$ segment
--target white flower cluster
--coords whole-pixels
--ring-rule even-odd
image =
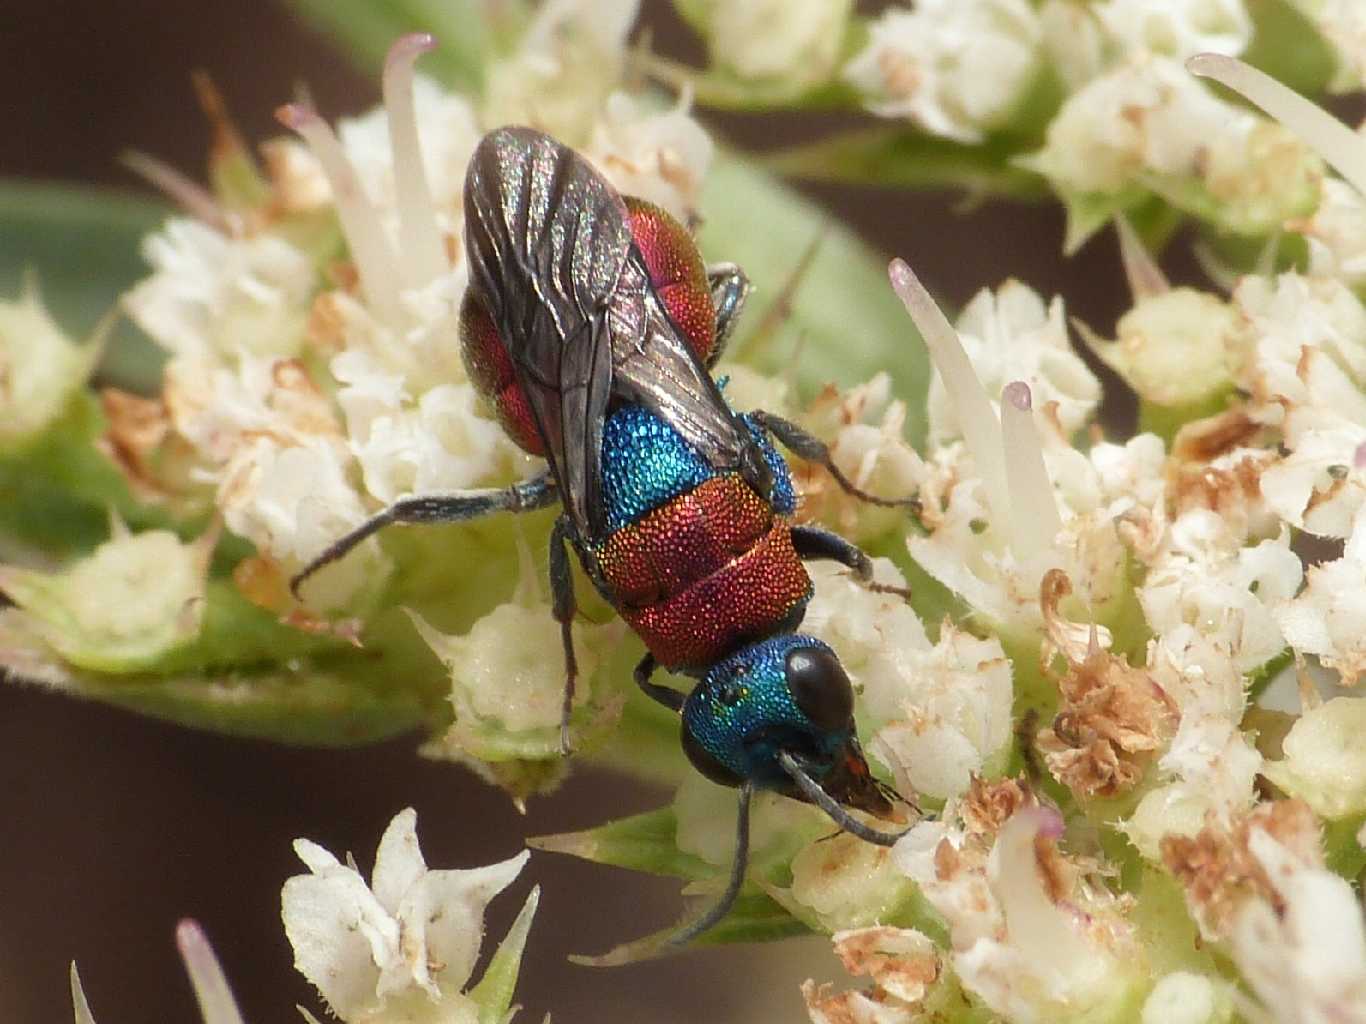
[[[1366,697],[1321,695],[1303,676],[1300,709],[1272,743],[1259,736],[1254,684],[1286,661],[1316,661],[1350,688],[1366,666],[1366,307],[1352,290],[1349,260],[1316,258],[1308,273],[1245,276],[1227,298],[1171,287],[1121,224],[1134,305],[1111,344],[1091,338],[1167,431],[1109,445],[1091,425],[1099,388],[1069,348],[1061,314],[1016,283],[976,298],[953,329],[905,264],[893,263],[892,278],[936,364],[919,533],[908,537],[909,555],[967,606],[981,634],[967,637],[946,619],[934,645],[912,611],[843,579],[820,579],[810,618],[837,649],[861,692],[860,714],[873,733],[869,748],[905,787],[947,802],[939,821],[914,825],[864,891],[849,885],[839,863],[826,867],[824,885],[794,886],[787,898],[817,909],[850,973],[868,976],[872,988],[841,993],[809,982],[804,990],[813,1022],[924,1020],[959,992],[1008,1021],[1129,1020],[1141,1004],[1143,1020],[1366,1020],[1366,922],[1347,882],[1328,869],[1335,856],[1354,864],[1366,805]],[[1246,990],[1233,988],[1208,952],[1172,956],[1186,940],[1144,933],[1152,924],[1115,885],[1096,829],[1119,828],[1154,881],[1184,895],[1193,930],[1240,969]],[[1344,175],[1336,202],[1366,184],[1366,141],[1230,59],[1195,61],[1310,140]],[[1045,713],[1031,743],[1040,763],[1088,815],[1067,822],[1027,785],[997,778],[1010,747],[1011,707]],[[869,910],[905,907],[899,886],[909,877],[949,928],[947,950]],[[1320,537],[1330,554],[1306,571],[1289,541],[1293,530]],[[1292,800],[1266,800],[1259,775]],[[1327,236],[1317,218],[1297,225],[1313,238]],[[1158,899],[1145,881],[1137,904]]]
[[[1313,209],[1322,172],[1315,156],[1288,133],[1256,114],[1221,99],[1183,69],[1182,60],[1207,52],[1236,56],[1250,44],[1255,27],[1244,0],[1048,0],[1040,5],[1018,0],[920,0],[912,6],[893,5],[870,24],[867,43],[844,67],[843,75],[873,114],[912,121],[922,131],[968,145],[991,136],[1028,137],[1042,131],[1044,147],[1015,161],[1045,177],[1069,207],[1068,250],[1075,249],[1117,209],[1153,193],[1191,213],[1242,234],[1265,235]],[[1346,35],[1344,15],[1323,14],[1324,30]]]
[[[1042,32],[1037,15],[1027,0],[921,0],[912,10],[893,6],[871,25],[869,43],[845,68],[844,75],[865,97],[869,109],[880,116],[910,119],[928,132],[964,142],[978,142],[987,132],[1004,124],[1019,105],[1040,69]]]
[[[467,987],[483,944],[485,908],[516,879],[529,856],[527,852],[482,869],[430,870],[423,857],[416,836],[416,813],[410,808],[394,816],[380,841],[370,882],[366,882],[349,856],[345,864],[317,844],[305,839],[295,840],[294,849],[311,873],[288,878],[281,893],[283,923],[299,972],[318,989],[333,1016],[346,1024],[471,1024],[491,1020],[508,1023],[517,1011],[508,1007],[525,943],[539,900],[539,888],[532,890],[477,987]],[[187,920],[177,928],[177,942],[205,1024],[243,1024],[243,1019],[218,960],[198,924]],[[73,963],[71,981],[76,1024],[94,1024],[94,1018]],[[317,1024],[316,1016],[299,1006],[304,1021]]]
[[[1109,0],[1090,4],[1074,0],[1049,0],[1040,6],[1017,0],[921,0],[912,7],[893,6],[872,24],[868,44],[845,68],[845,78],[861,92],[870,111],[883,116],[909,119],[928,132],[964,142],[980,141],[986,133],[1003,128],[1042,80],[1054,75],[1071,91],[1134,56],[1158,56],[1181,60],[1207,50],[1236,56],[1249,44],[1254,27],[1242,0]]]
[[[491,71],[489,97],[480,107],[414,74],[414,63],[433,41],[412,36],[393,47],[384,74],[384,107],[332,129],[308,107],[282,107],[281,117],[303,141],[276,140],[268,148],[270,204],[254,215],[172,220],[144,246],[154,274],[126,296],[125,309],[170,354],[164,396],[167,425],[193,452],[193,477],[212,489],[229,529],[247,538],[286,575],[381,505],[409,493],[468,488],[532,474],[534,468],[483,409],[461,363],[455,322],[466,279],[461,242],[465,166],[483,130],[511,121],[536,125],[582,151],[619,187],[689,219],[711,155],[710,141],[687,112],[686,102],[660,109],[644,96],[620,91],[627,35],[637,13],[635,0],[621,0],[606,18],[603,5],[564,1],[543,5],[517,50]],[[382,574],[374,548],[326,571],[308,595],[316,607],[342,606]],[[300,226],[336,215],[351,263],[340,270],[325,263],[331,252]]]
[[[375,608],[394,565],[373,538],[308,581],[305,612],[288,596],[284,580],[379,508],[407,495],[498,485],[533,476],[543,467],[511,442],[476,391],[461,360],[458,313],[467,283],[463,244],[463,188],[468,161],[484,131],[511,122],[539,127],[586,155],[623,193],[641,196],[690,223],[711,156],[711,140],[689,114],[686,96],[666,106],[652,93],[625,90],[627,38],[638,13],[636,0],[606,4],[557,0],[541,5],[517,46],[493,65],[480,103],[415,75],[415,63],[435,42],[428,36],[409,36],[395,43],[384,67],[382,108],[332,127],[306,104],[282,107],[278,116],[298,137],[267,143],[264,177],[243,147],[228,156],[257,177],[259,196],[245,211],[238,196],[216,196],[175,178],[196,217],[172,219],[143,246],[154,273],[125,296],[124,309],[170,354],[159,404],[110,395],[110,444],[141,494],[182,502],[187,491],[218,511],[228,530],[255,544],[249,598],[312,629],[316,611],[364,617]],[[451,667],[456,729],[428,752],[474,761],[516,792],[535,787],[509,764],[548,753],[563,683],[559,636],[543,595],[525,587],[492,611],[485,595],[464,618],[486,613],[464,637],[448,637],[419,621],[420,634]],[[613,646],[614,628],[578,631],[580,701],[591,713],[585,724],[612,721],[616,704],[592,688],[597,652]],[[69,363],[89,361],[80,349],[61,344],[42,373],[84,379]],[[459,653],[471,646],[507,655],[482,662]],[[536,638],[520,646],[487,642],[494,635]],[[7,309],[0,309],[0,344],[7,339]],[[31,299],[11,314],[33,318]]]

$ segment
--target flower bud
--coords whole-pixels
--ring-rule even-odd
[[[1178,62],[1168,57],[1137,55],[1124,64],[1094,79],[1069,98],[1048,128],[1045,147],[1020,163],[1048,177],[1064,196],[1115,195],[1132,186],[1156,182],[1168,200],[1238,233],[1260,235],[1279,230],[1284,220],[1309,213],[1317,202],[1322,170],[1321,161],[1289,131],[1214,96]],[[1076,224],[1068,248],[1079,244]]]
[[[1282,742],[1283,759],[1266,763],[1261,772],[1284,791],[1303,800],[1323,818],[1338,819],[1366,813],[1366,745],[1361,741],[1366,732],[1366,698],[1337,697],[1316,708],[1305,711]]]
[[[713,62],[743,79],[781,81],[796,85],[817,85],[833,75],[841,50],[847,21],[853,4],[850,0],[712,0],[706,12],[705,30]]]
[[[408,613],[419,633],[450,673],[450,698],[455,720],[444,736],[424,747],[424,754],[463,761],[508,791],[516,799],[554,788],[564,776],[560,729],[566,677],[561,629],[535,579],[529,556],[525,556],[517,595],[480,618],[464,634],[446,635],[413,610]],[[621,710],[621,696],[609,687],[602,668],[623,632],[619,621],[601,627],[575,623],[571,634],[578,665],[572,726],[577,734],[611,727]]]
[[[1232,387],[1234,370],[1239,366],[1240,338],[1238,314],[1229,304],[1213,295],[1182,286],[1162,293],[1143,297],[1118,321],[1116,341],[1105,343],[1082,332],[1092,350],[1130,385],[1144,401],[1168,408],[1207,404]]]
[[[873,845],[849,834],[841,834],[829,839],[809,843],[791,862],[792,886],[788,889],[769,888],[769,892],[800,919],[829,932],[866,927],[894,919],[900,906],[915,896],[915,885],[898,870],[888,848]]]
[[[844,77],[865,96],[866,107],[878,116],[909,119],[928,132],[967,143],[978,142],[988,132],[1005,124],[1023,101],[1039,70],[1041,31],[1037,15],[1025,0],[921,0],[913,10],[893,8],[871,25],[869,45],[845,67]]]
[[[92,338],[82,345],[72,344],[41,303],[34,280],[28,280],[16,302],[0,302],[0,451],[17,449],[34,440],[61,415],[74,393],[86,383],[100,354],[107,323],[98,328]]]
[[[1203,975],[1185,971],[1174,971],[1161,977],[1143,1004],[1140,1024],[1224,1024],[1233,1018],[1233,1003],[1231,993],[1226,983]]]
[[[173,533],[161,530],[130,534],[116,522],[114,536],[89,555],[56,574],[0,565],[0,590],[17,605],[38,634],[67,661],[82,668],[113,672],[129,672],[148,667],[191,644],[199,635],[206,605],[206,584],[209,561],[218,537],[214,529],[193,543],[184,543]]]

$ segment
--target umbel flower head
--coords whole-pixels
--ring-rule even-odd
[[[542,468],[508,439],[459,360],[458,314],[469,276],[461,243],[465,165],[482,132],[508,121],[532,123],[583,153],[615,186],[696,224],[708,259],[744,255],[805,210],[758,172],[717,151],[690,112],[691,97],[857,104],[880,117],[876,130],[825,152],[864,169],[910,151],[949,154],[988,183],[1056,193],[1068,207],[1070,248],[1113,222],[1133,303],[1113,325],[1070,325],[1065,302],[1018,281],[990,282],[950,320],[905,261],[867,288],[865,251],[834,229],[814,312],[799,272],[773,302],[814,338],[796,373],[779,376],[768,325],[734,338],[726,399],[777,410],[827,441],[838,472],[873,494],[918,493],[914,516],[853,501],[824,467],[795,466],[799,523],[830,527],[870,552],[874,587],[820,565],[804,626],[835,649],[856,693],[859,741],[874,771],[925,811],[891,849],[839,834],[812,808],[770,793],[755,797],[748,866],[733,913],[706,936],[720,942],[823,931],[863,990],[810,981],[802,990],[815,1022],[1361,1020],[1363,916],[1349,884],[1366,862],[1362,698],[1351,692],[1366,663],[1366,309],[1361,300],[1366,141],[1231,54],[1256,52],[1264,6],[1220,0],[923,3],[862,21],[850,5],[693,5],[714,65],[666,98],[641,83],[678,69],[628,46],[636,4],[545,3],[499,45],[475,97],[416,74],[430,37],[406,36],[388,54],[382,109],[335,126],[302,102],[279,112],[296,137],[271,142],[259,166],[222,116],[211,190],[154,170],[185,208],[144,245],[151,271],[123,307],[168,354],[159,395],[86,394],[93,350],[70,345],[28,296],[8,312],[38,347],[9,346],[14,459],[66,466],[77,506],[97,523],[80,544],[4,548],[0,660],[15,675],[223,729],[310,742],[352,742],[423,725],[428,754],[463,762],[523,800],[559,783],[560,635],[526,545],[549,529],[549,516],[384,532],[291,594],[286,582],[305,562],[391,501],[414,494],[499,487]],[[407,811],[385,832],[372,876],[306,840],[281,902],[298,965],[343,1021],[502,1019],[535,894],[482,982],[470,988],[486,903],[518,874],[526,855],[472,872],[427,870]],[[636,642],[580,579],[579,689],[569,724],[590,755],[676,787],[671,803],[643,815],[537,841],[542,848],[677,877],[713,896],[736,843],[733,794],[680,769],[676,722],[628,693]],[[1240,238],[1206,259],[1222,288],[1167,281],[1156,250],[1182,216]],[[1099,380],[1074,348],[1070,328],[1138,395],[1139,432],[1107,436]],[[863,363],[849,337],[888,336],[906,364],[922,356],[897,299],[923,338],[933,369],[914,391],[900,362]],[[1339,9],[1305,5],[1336,46],[1335,84],[1352,68]],[[1257,264],[1241,250],[1285,230],[1304,240],[1305,261],[1272,250]],[[772,290],[798,248],[789,239],[747,269]],[[801,366],[844,363],[864,379],[805,390]],[[1191,71],[1213,74],[1263,111],[1215,93]]]

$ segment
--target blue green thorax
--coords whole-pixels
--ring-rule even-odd
[[[689,492],[718,473],[672,426],[640,405],[623,405],[610,414],[604,424],[601,461],[602,491],[607,528],[610,533],[636,521],[677,496]],[[771,501],[775,512],[788,516],[795,511],[796,501],[789,469],[765,431],[744,414],[740,418],[757,442],[774,479]]]

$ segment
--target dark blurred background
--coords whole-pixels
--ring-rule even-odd
[[[584,768],[554,797],[534,801],[525,819],[503,797],[456,767],[419,760],[412,740],[351,752],[302,751],[193,733],[102,708],[3,685],[0,695],[0,1024],[70,1021],[67,964],[76,958],[99,1024],[199,1020],[172,942],[176,920],[191,915],[205,926],[230,976],[249,1024],[297,1021],[296,1002],[318,1009],[316,997],[293,970],[278,916],[279,884],[302,869],[289,848],[293,837],[308,836],[340,855],[351,849],[368,872],[382,827],[402,806],[416,806],[424,854],[434,867],[476,866],[516,853],[524,835],[578,828],[659,804],[666,794]],[[115,160],[128,147],[146,151],[194,175],[201,175],[208,134],[189,85],[193,68],[210,71],[250,139],[277,133],[271,111],[303,81],[328,115],[360,112],[378,100],[378,87],[274,1],[191,3],[168,0],[53,0],[41,5],[8,0],[0,11],[0,175],[140,189]],[[500,937],[533,879],[545,888],[519,992],[528,1023],[551,1011],[559,1024],[605,1021],[793,1021],[806,1019],[796,985],[804,977],[833,980],[842,974],[821,940],[774,949],[710,951],[604,973],[568,965],[566,952],[596,952],[673,920],[677,886],[545,854],[493,908],[488,934]],[[886,255],[901,254],[953,306],[1013,273],[1045,294],[1063,293],[1070,311],[1106,332],[1126,303],[1113,242],[1102,236],[1070,262],[1061,258],[1062,220],[1057,209],[986,205],[964,210],[960,196],[824,188],[810,191]],[[766,147],[811,136],[829,123],[790,117],[727,117],[708,121],[743,146]],[[656,47],[677,56],[696,56],[699,48],[661,2],[646,2]]]

